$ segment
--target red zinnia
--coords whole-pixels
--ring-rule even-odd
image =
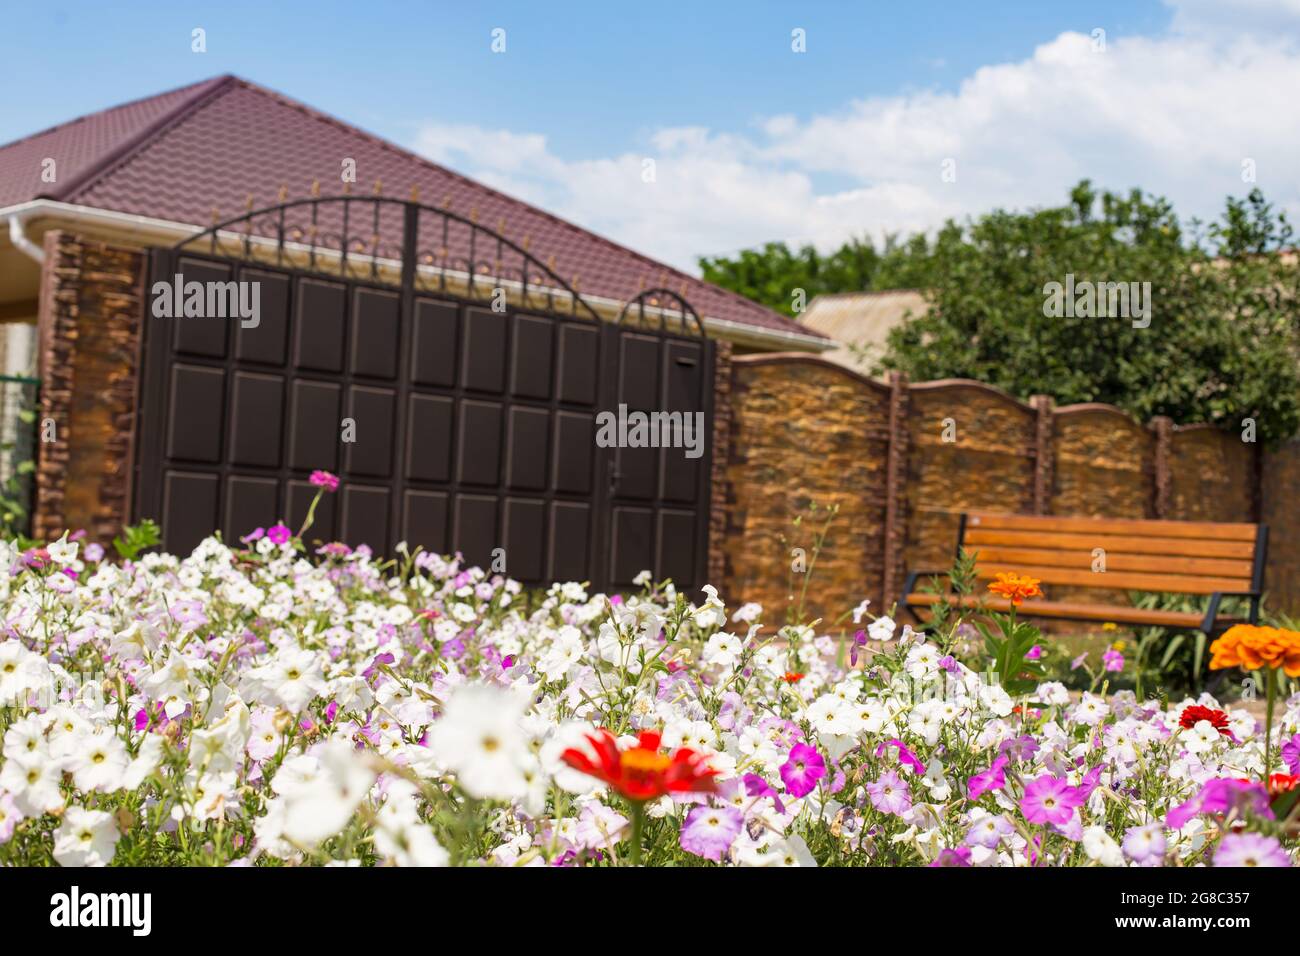
[[[1199,705],[1190,705],[1183,710],[1179,719],[1179,727],[1186,729],[1192,728],[1201,721],[1208,721],[1221,735],[1231,737],[1231,732],[1228,727],[1229,721],[1228,715],[1224,711],[1214,709]]]
[[[688,748],[680,748],[670,755],[660,750],[661,735],[654,731],[641,731],[636,746],[620,752],[616,737],[605,729],[586,737],[596,755],[596,762],[584,751],[572,747],[563,752],[562,759],[571,767],[599,779],[627,799],[640,802],[679,792],[714,792],[717,771],[707,766],[704,756]]]
[[[1300,775],[1275,773],[1268,777],[1267,789],[1271,798],[1293,791],[1300,787]]]

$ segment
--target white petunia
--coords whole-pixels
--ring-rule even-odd
[[[112,860],[120,836],[111,814],[74,805],[68,808],[54,837],[53,855],[61,866],[98,867],[107,866]]]
[[[531,756],[526,737],[521,727],[524,708],[520,697],[513,692],[486,685],[467,685],[456,690],[447,702],[442,715],[428,731],[428,745],[439,762],[456,775],[459,786],[472,796],[481,799],[509,799],[523,796],[527,790],[527,781],[523,772]]]

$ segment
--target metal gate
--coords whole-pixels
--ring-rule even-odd
[[[306,539],[368,545],[378,554],[393,554],[398,541],[499,569],[527,583],[586,579],[599,589],[627,588],[642,568],[692,589],[705,582],[710,487],[714,348],[691,307],[672,292],[653,290],[606,319],[522,244],[447,210],[389,198],[344,196],[288,202],[222,222],[171,249],[153,251],[144,329],[133,514],[159,521],[167,550],[184,554],[217,528],[229,542],[283,518],[296,532],[317,489],[308,480],[316,468],[340,475],[341,488],[323,499]],[[623,411],[703,416],[703,454],[691,458],[681,447],[605,447],[598,443],[599,425]]]

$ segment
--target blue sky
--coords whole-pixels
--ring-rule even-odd
[[[24,82],[5,86],[0,142],[102,107],[229,71],[247,77],[677,264],[775,238],[831,244],[850,234],[921,230],[995,206],[1055,203],[1081,174],[1118,189],[1136,185],[1171,195],[1187,212],[1210,213],[1241,186],[1236,167],[1255,159],[1261,185],[1288,205],[1300,199],[1286,163],[1300,158],[1265,126],[1296,122],[1294,101],[1268,111],[1258,102],[1295,77],[1298,0],[1006,0],[1002,2],[638,3],[222,3],[198,12],[156,2],[32,4],[0,0],[7,43],[6,72]],[[1183,139],[1216,138],[1219,155],[1199,156]],[[956,161],[957,182],[942,182],[936,170],[946,158]],[[207,53],[190,52],[193,28],[206,29]],[[506,29],[506,53],[491,53],[491,30]],[[791,52],[793,28],[806,30],[807,53]],[[645,160],[656,162],[656,181],[643,183]],[[1095,29],[1105,30],[1104,51],[1090,39]]]

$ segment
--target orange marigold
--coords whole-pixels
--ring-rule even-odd
[[[1249,670],[1282,668],[1289,677],[1300,677],[1300,632],[1265,626],[1241,624],[1232,627],[1211,644],[1212,659],[1209,666],[1212,670],[1238,667]]]
[[[1039,586],[1039,580],[1025,575],[1021,575],[1011,572],[1001,572],[996,575],[996,580],[988,585],[988,590],[1009,600],[1013,606],[1018,606],[1027,598],[1043,597],[1043,593]]]

